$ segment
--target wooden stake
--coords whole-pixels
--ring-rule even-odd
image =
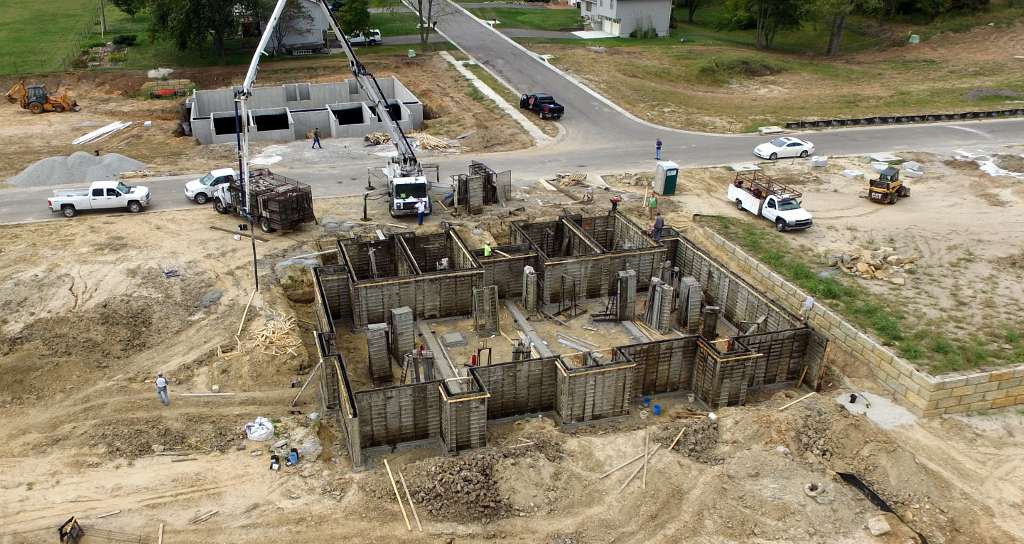
[[[644,461],[643,468],[642,485],[643,489],[646,489],[646,480],[648,465],[649,456],[645,456]],[[647,452],[649,444],[649,430],[645,425],[645,436],[644,447],[643,451]]]
[[[643,469],[644,465],[639,466],[631,475],[622,485],[619,489],[616,494],[620,494],[623,490]],[[656,444],[655,446],[645,458],[645,465],[647,459],[651,458],[661,446],[661,444]]]
[[[164,526],[162,522],[159,527],[158,536],[158,544],[163,544]]]
[[[292,400],[289,407],[294,407],[296,403],[322,365],[322,360],[315,365],[315,366],[308,377],[306,381],[296,396]]]
[[[268,239],[258,235],[254,235],[250,233],[225,228],[211,225],[210,227],[211,229],[237,235],[244,237],[249,237],[253,238],[258,241],[264,242],[268,242]]]
[[[241,334],[246,318],[248,310],[251,304],[256,293],[256,290],[253,290],[243,313],[243,314],[236,336],[237,338]]]
[[[412,511],[415,520],[419,531],[423,532],[422,526],[409,491],[403,475],[399,469],[399,478],[401,482]]]
[[[117,514],[121,512],[121,510],[117,510],[115,511],[103,514],[96,516],[96,519],[99,519],[111,516]]]
[[[796,385],[795,389],[800,389],[803,381],[806,375],[808,369],[809,368],[805,366]]]
[[[777,411],[781,412],[791,406],[796,404],[816,394],[814,391],[808,394],[783,406]]]
[[[629,460],[602,474],[598,479],[602,479],[632,463],[642,458],[645,454],[642,452]]]
[[[669,451],[673,450],[683,434],[685,430],[685,426],[677,435],[669,447]]]
[[[390,480],[401,510],[404,519],[407,526],[408,531],[412,531],[411,525],[403,503],[397,487],[397,485],[389,465],[387,459],[384,459],[384,463]]]
[[[205,514],[191,520],[189,523],[192,524],[198,524],[203,522],[219,512],[219,510],[213,510]]]

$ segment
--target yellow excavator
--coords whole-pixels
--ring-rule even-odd
[[[19,81],[5,94],[10,103],[19,103],[22,109],[26,109],[35,114],[53,111],[53,112],[78,111],[80,108],[76,101],[72,99],[66,90],[58,96],[51,96],[44,85],[25,85],[24,81]]]

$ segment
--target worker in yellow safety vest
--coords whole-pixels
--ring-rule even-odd
[[[489,243],[485,243],[483,247],[483,255],[484,257],[488,257],[492,255],[492,249]]]

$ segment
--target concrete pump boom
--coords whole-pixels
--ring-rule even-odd
[[[327,5],[325,0],[317,0],[338,40],[341,44],[349,61],[351,71],[363,92],[372,104],[371,108],[384,124],[392,143],[398,152],[397,163],[400,169],[395,177],[414,176],[421,175],[422,171],[412,147],[400,126],[391,116],[387,101],[382,90],[374,77],[358,59],[351,44],[343,32],[338,26],[333,15]]]

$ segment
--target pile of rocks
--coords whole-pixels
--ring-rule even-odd
[[[906,281],[906,273],[915,270],[918,257],[914,256],[901,256],[891,247],[883,247],[873,251],[863,251],[858,254],[851,254],[845,253],[828,255],[826,261],[829,266],[837,266],[849,274],[858,276],[862,278],[887,281],[896,285],[904,285]]]
[[[722,458],[714,453],[719,443],[719,430],[717,422],[705,417],[684,419],[681,426],[666,426],[653,433],[652,438],[659,442],[667,445],[671,443],[682,429],[683,433],[679,440],[676,444],[674,450],[702,463],[709,464],[718,464],[722,462]]]
[[[500,491],[494,474],[496,465],[511,454],[506,451],[494,450],[483,450],[454,458],[440,458],[419,467],[408,483],[413,499],[419,507],[435,518],[462,522],[492,520],[507,516],[511,511],[511,507]]]

